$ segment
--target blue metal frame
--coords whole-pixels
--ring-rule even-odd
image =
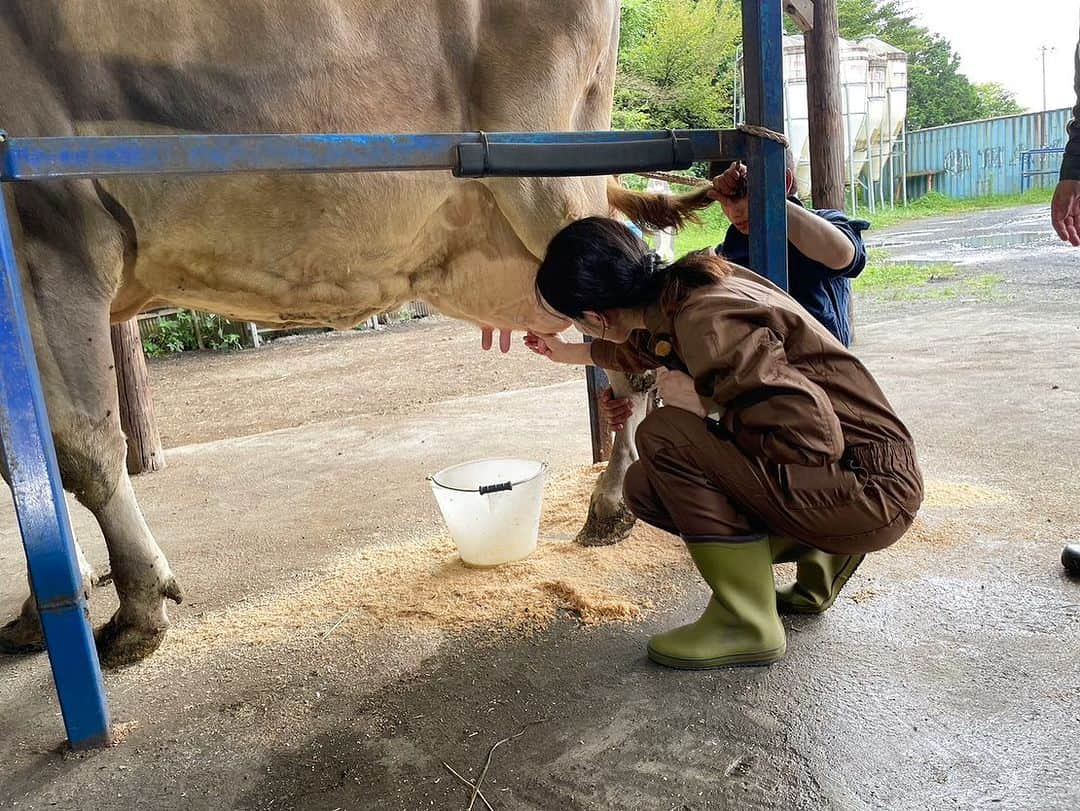
[[[786,166],[785,147],[770,139],[755,137],[749,139],[748,170],[750,238],[750,265],[783,289],[788,289],[787,257],[788,253],[786,204],[784,195]],[[746,123],[779,132],[784,130],[783,89],[783,12],[781,0],[743,0],[743,20]]]
[[[689,158],[700,161],[746,158],[750,174],[751,264],[780,286],[787,288],[787,245],[783,146],[772,141],[722,129],[655,132],[476,133],[339,135],[212,135],[32,138],[7,138],[0,131],[0,182],[18,182],[142,174],[208,174],[246,172],[341,172],[447,170],[463,173],[468,155],[471,176],[488,174],[489,158],[503,145],[501,173],[513,173],[513,157],[522,157],[522,177],[568,173],[532,147],[544,146],[564,159],[576,152],[603,158],[593,167],[572,164],[575,175],[608,174],[621,165],[627,171],[661,167],[669,161],[655,145],[670,140],[672,168]],[[69,741],[75,747],[90,747],[108,742],[109,720],[99,664],[89,623],[72,535],[27,320],[4,195],[0,196],[0,446],[10,477],[32,585],[41,615],[46,644]],[[747,122],[782,132],[782,0],[743,0]]]
[[[4,195],[0,192],[0,264],[3,268],[0,295],[0,442],[9,476],[32,586],[41,617],[43,631],[68,738],[73,747],[84,748],[107,743],[109,720],[98,658],[89,623],[73,539],[26,314]]]
[[[1043,170],[1033,170],[1033,158],[1037,155],[1054,155],[1059,154],[1064,155],[1065,151],[1064,147],[1053,147],[1051,148],[1041,148],[1025,150],[1020,154],[1021,186],[1021,191],[1027,191],[1031,186],[1031,178],[1041,176],[1053,176],[1056,181],[1061,169]]]

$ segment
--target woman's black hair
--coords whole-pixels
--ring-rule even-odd
[[[658,302],[662,308],[672,314],[691,289],[715,284],[730,272],[726,263],[710,251],[689,254],[669,266],[664,266],[646,243],[621,222],[604,217],[589,217],[570,224],[555,236],[537,273],[537,289],[544,301],[558,312],[572,319],[578,319],[587,311],[601,312],[606,310],[636,308]]]

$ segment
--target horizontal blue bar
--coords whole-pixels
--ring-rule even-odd
[[[669,140],[674,136],[690,140],[694,160],[705,161],[743,157],[747,137],[734,130],[678,130],[674,131],[617,131],[494,133],[311,134],[187,135],[131,136],[7,137],[0,145],[0,181],[39,180],[149,174],[209,174],[247,172],[346,172],[452,170],[458,165],[457,147],[462,144],[505,143],[565,145],[605,143],[614,145],[645,140]]]

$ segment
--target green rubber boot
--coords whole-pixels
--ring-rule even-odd
[[[830,608],[843,587],[864,559],[866,555],[833,555],[785,538],[773,538],[771,547],[773,562],[795,562],[797,566],[796,580],[793,584],[776,589],[777,608],[781,614],[819,614]]]
[[[786,563],[793,563],[798,561],[801,556],[812,548],[787,536],[774,535],[769,538],[772,560],[773,564]]]
[[[735,665],[764,665],[780,659],[786,651],[785,633],[777,612],[768,538],[748,542],[712,541],[697,541],[686,544],[698,570],[714,594],[701,617],[695,622],[652,637],[648,646],[648,656],[653,661],[666,666],[683,669],[704,669]]]

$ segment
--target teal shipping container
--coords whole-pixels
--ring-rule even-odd
[[[933,190],[951,197],[965,198],[1018,193],[1032,187],[1052,186],[1056,183],[1066,139],[1066,126],[1070,117],[1070,109],[1063,109],[976,121],[912,131],[908,132],[907,153],[907,199],[915,199]]]

